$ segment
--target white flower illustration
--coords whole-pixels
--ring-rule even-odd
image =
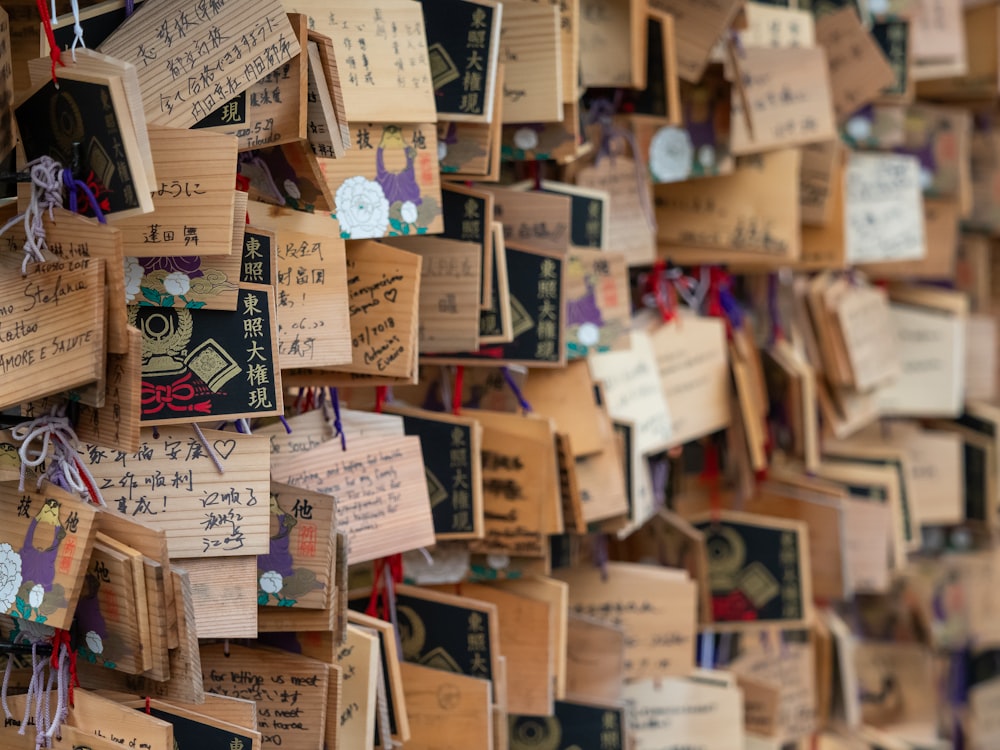
[[[93,631],[88,631],[85,636],[85,642],[90,651],[95,654],[99,654],[103,653],[103,640],[97,632]]]
[[[22,563],[20,555],[7,543],[0,543],[0,611],[7,611],[14,603],[22,583]]]
[[[659,182],[675,182],[685,180],[690,174],[693,155],[693,147],[690,136],[686,130],[675,127],[662,127],[654,134],[649,147],[649,162],[650,170],[655,180]]]
[[[40,607],[44,599],[45,591],[43,585],[37,584],[30,590],[29,597],[29,603],[32,608],[36,609]]]
[[[405,201],[400,208],[402,220],[406,223],[410,223],[411,224],[417,221],[418,215],[418,211],[416,205],[410,201]]]
[[[283,584],[283,578],[279,572],[272,570],[266,572],[261,575],[259,580],[260,588],[265,592],[269,594],[276,594],[281,591]]]
[[[384,235],[389,223],[389,204],[379,183],[361,176],[354,176],[342,183],[335,194],[336,213],[342,232],[346,233],[353,239],[380,238]]]
[[[301,197],[301,193],[295,181],[291,179],[286,179],[283,184],[286,194],[298,201]]]
[[[442,141],[438,141],[438,160],[443,161],[447,157],[448,151],[448,145]]]
[[[140,292],[141,282],[145,272],[143,268],[139,263],[137,259],[133,257],[124,257],[124,264],[125,283],[126,293],[126,301],[130,303],[133,302]]]
[[[164,289],[168,294],[180,296],[186,294],[190,288],[190,277],[182,272],[176,271],[169,274],[164,278],[163,283]]]
[[[514,133],[513,140],[516,147],[526,151],[532,150],[538,146],[539,140],[538,133],[533,129],[528,127],[524,127],[519,129]]]

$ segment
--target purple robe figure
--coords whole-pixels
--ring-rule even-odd
[[[292,576],[294,562],[290,550],[290,533],[296,523],[296,519],[285,512],[272,499],[271,512],[278,520],[278,532],[270,537],[269,554],[258,555],[257,569],[263,572],[276,571],[284,578]]]
[[[404,202],[409,201],[419,206],[422,202],[419,186],[416,181],[414,165],[416,154],[416,148],[406,145],[399,127],[391,125],[385,127],[383,134],[376,152],[376,180],[381,187],[390,206],[397,202]],[[389,172],[385,167],[384,160],[384,153],[385,149],[404,149],[406,156],[406,167],[398,173]]]
[[[48,593],[52,588],[56,572],[56,562],[60,545],[67,533],[61,525],[60,512],[61,504],[52,498],[46,500],[42,507],[30,523],[20,553],[22,564],[22,576],[24,581],[39,585]],[[47,532],[51,526],[52,539],[48,546],[40,548],[36,546],[35,537],[40,528]]]
[[[588,323],[601,327],[604,323],[602,314],[596,300],[595,288],[591,280],[585,278],[586,294],[579,299],[567,301],[567,319],[570,326],[580,325]]]
[[[101,583],[94,573],[88,573],[85,578],[83,592],[78,602],[76,613],[76,619],[79,631],[85,634],[94,633],[101,638],[102,643],[107,638],[107,624],[101,611],[98,596]]]

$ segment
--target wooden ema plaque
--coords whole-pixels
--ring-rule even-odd
[[[496,683],[499,667],[499,629],[498,610],[495,604],[400,584],[396,588],[397,616],[402,646],[402,657],[407,662]],[[364,611],[368,601],[368,592],[351,592],[349,606],[356,611]],[[502,701],[502,697],[494,690],[494,702]],[[414,712],[410,710],[411,730]],[[404,673],[404,689],[407,682]]]
[[[132,454],[124,450],[93,445],[84,445],[80,456],[94,476],[107,503],[121,513],[165,530],[171,557],[264,554],[268,551],[267,534],[269,515],[267,500],[269,491],[268,444],[266,437],[210,430],[203,431],[226,473],[220,473],[192,428],[179,426],[159,428],[156,438],[152,429],[143,430],[140,449]]]
[[[607,580],[602,580],[602,571],[594,567],[555,570],[552,576],[569,584],[571,613],[584,615],[623,628],[626,637],[624,670],[626,679],[633,680],[666,675],[684,675],[692,668],[697,615],[696,586],[684,572],[635,564],[612,562],[607,565]]]
[[[484,533],[481,460],[482,428],[474,417],[454,416],[442,413],[390,405],[388,412],[402,415],[405,434],[419,436],[436,540],[482,538]]]
[[[533,750],[540,741],[557,750],[623,750],[628,747],[628,728],[624,707],[574,702],[556,701],[551,715],[540,716],[519,715],[512,711],[509,717],[510,750]]]
[[[411,663],[403,663],[401,669],[407,705],[410,712],[411,737],[405,746],[420,750],[432,750],[447,742],[459,741],[464,747],[491,748],[498,746],[494,743],[494,715],[491,702],[491,687],[489,682],[443,670],[434,669]]]
[[[124,252],[128,256],[154,258],[158,257],[228,255],[232,252],[233,182],[236,171],[236,139],[226,135],[206,132],[158,127],[151,127],[149,131],[150,148],[156,171],[157,185],[152,197],[152,212],[144,215],[112,219],[112,223],[123,231]]]
[[[340,512],[339,529],[347,533],[350,545],[350,563],[354,564],[382,557],[396,552],[434,545],[433,525],[419,439],[414,436],[377,439],[348,439],[345,452],[338,441],[328,442],[309,451],[274,460],[271,473],[276,480],[335,497]]]
[[[144,108],[149,123],[179,128],[191,127],[301,52],[297,37],[279,0],[265,0],[250,9],[222,5],[204,6],[193,0],[157,6],[150,4],[124,21],[99,47],[99,51],[134,64],[138,73]],[[196,75],[202,69],[214,70],[214,82],[205,85]]]
[[[482,290],[481,277],[482,247],[474,243],[435,237],[431,238],[390,238],[385,243],[413,252],[421,258],[419,306],[419,347],[422,352],[474,351],[478,348]]]
[[[269,607],[289,607],[318,610],[327,609],[334,605],[332,595],[335,587],[336,541],[335,503],[332,497],[272,482],[270,496],[270,518],[269,549],[267,555],[257,555],[258,587],[258,605]]]
[[[363,239],[440,233],[443,228],[437,134],[433,119],[411,124],[390,118],[381,121],[351,120],[353,146],[342,158],[321,160],[320,165],[335,203],[333,216],[339,224],[342,239]]]
[[[130,321],[143,333],[142,392],[142,420],[144,424],[172,424],[215,421],[221,417],[236,418],[278,415],[282,409],[282,393],[277,362],[277,342],[273,288],[260,285],[247,285],[240,288],[237,309],[233,311],[143,307],[130,307]]]
[[[0,401],[0,408],[8,408],[41,396],[54,394],[93,382],[101,377],[104,369],[105,309],[102,289],[105,276],[103,261],[84,258],[79,260],[55,261],[33,265],[28,276],[23,279],[18,271],[0,274],[0,298],[6,300],[0,308],[0,367],[5,385]]]
[[[338,720],[338,743],[344,743],[344,747],[373,747],[376,722],[378,677],[380,666],[379,637],[363,627],[348,623],[346,640],[337,648],[337,662],[343,674],[343,691]]]
[[[4,575],[0,589],[0,611],[22,619],[61,629],[69,629],[82,588],[95,532],[94,519],[97,508],[52,485],[45,485],[40,492],[18,492],[17,482],[2,482],[0,486],[0,504],[8,521],[0,535],[0,554]]]
[[[703,513],[688,520],[705,535],[713,606],[713,618],[716,628],[751,621],[795,624],[807,622],[811,615],[812,601],[811,580],[808,567],[809,551],[806,523],[776,518],[725,511],[720,522],[714,523]]]
[[[375,8],[363,0],[337,0],[332,4],[326,0],[295,0],[288,4],[287,10],[307,15],[309,28],[327,36],[332,40],[347,120],[353,124],[360,122],[388,122],[404,117],[406,122],[435,123],[436,114],[433,78],[422,9],[402,0],[387,0]]]
[[[570,613],[567,618],[566,675],[566,695],[568,699],[575,700],[603,702],[615,702],[620,700],[625,678],[625,632],[621,626],[615,626],[587,616]]]
[[[350,362],[351,352],[347,281],[345,272],[345,244],[335,235],[336,225],[327,217],[307,214],[289,209],[251,201],[248,206],[251,224],[274,232],[277,251],[278,269],[276,289],[279,354],[279,363],[282,369],[342,365]]]
[[[399,651],[395,628],[392,623],[348,609],[347,616],[348,622],[361,626],[378,635],[380,646],[382,677],[386,690],[386,704],[389,714],[389,727],[393,739],[403,742],[409,741],[410,737],[409,721],[401,670],[402,662],[402,655]],[[376,724],[376,740],[378,740],[378,724]]]
[[[319,660],[271,648],[250,648],[234,645],[202,645],[201,657],[205,688],[208,692],[256,701],[258,708],[258,724],[264,744],[304,750],[319,750],[323,745],[327,716],[330,665]]]

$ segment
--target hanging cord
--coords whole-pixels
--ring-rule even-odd
[[[197,422],[191,424],[205,452],[213,462],[219,474],[224,474],[225,470],[221,459],[213,447],[209,442]]]
[[[74,62],[76,62],[76,49],[77,45],[86,48],[83,29],[80,23],[80,13],[78,0],[71,0],[71,6],[74,22],[73,31],[74,29],[74,39],[71,46],[71,52]]]
[[[339,437],[342,449],[342,451],[346,451],[346,437],[342,422],[338,388],[330,387],[330,399],[333,415],[332,426],[334,433],[334,437]]]
[[[53,413],[15,426],[11,431],[13,438],[21,443],[19,450],[21,465],[19,491],[23,491],[26,469],[37,467],[50,458],[48,468],[38,477],[37,488],[46,479],[64,489],[76,492],[95,503],[105,507],[106,503],[97,486],[95,480],[85,465],[78,459],[79,441],[68,419],[59,415],[53,409]],[[37,440],[41,440],[41,448],[35,451],[31,445]]]
[[[134,7],[134,0],[126,0],[125,9],[126,17],[130,17],[134,12],[135,8]]]
[[[25,231],[24,256],[22,264],[22,274],[27,275],[27,267],[30,262],[44,262],[43,250],[47,250],[43,218],[46,211],[53,219],[53,208],[63,207],[61,164],[47,156],[43,156],[29,163],[28,168],[32,185],[29,206],[25,212],[14,217],[0,229],[0,235],[19,222],[23,222]]]
[[[614,102],[607,99],[597,99],[591,105],[586,118],[586,125],[598,124],[601,128],[600,144],[595,160],[595,164],[603,158],[609,158],[614,161],[615,156],[611,148],[612,141],[617,138],[623,139],[629,144],[635,166],[635,175],[642,209],[650,230],[655,233],[657,226],[655,215],[647,185],[647,178],[645,166],[639,157],[640,151],[634,133],[630,130],[614,123],[614,116],[619,107],[624,92],[618,90]]]
[[[382,414],[386,400],[388,391],[386,386],[376,386],[376,392],[375,413]]]
[[[64,169],[62,173],[63,184],[66,186],[68,197],[68,210],[73,213],[78,213],[78,192],[82,192],[88,203],[91,207],[99,223],[106,224],[107,222],[105,215],[95,195],[90,187],[86,182],[76,178],[76,177],[71,169]]]
[[[58,89],[58,79],[56,73],[56,66],[66,66],[61,57],[61,51],[55,39],[52,27],[52,20],[55,16],[55,1],[52,2],[52,13],[50,14],[44,0],[35,0],[43,28],[45,34],[50,48],[51,68],[51,74],[52,80]]]
[[[506,383],[511,390],[518,402],[522,410],[527,413],[532,412],[531,404],[527,401],[510,372],[508,366],[501,366],[501,373]]]

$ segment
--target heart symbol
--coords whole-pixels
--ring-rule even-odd
[[[398,290],[394,288],[386,291],[384,295],[386,299],[391,303],[395,303],[397,298]]]
[[[213,446],[216,451],[224,460],[229,458],[236,446],[236,439],[220,440],[222,439],[214,441]]]

